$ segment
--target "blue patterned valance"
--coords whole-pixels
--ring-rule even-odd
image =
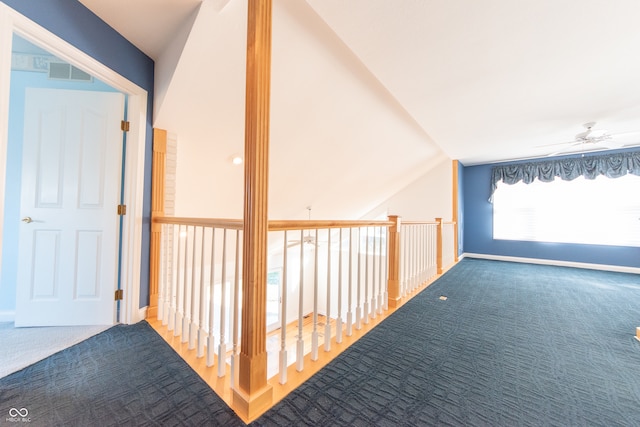
[[[537,179],[543,182],[551,182],[557,177],[569,181],[581,176],[590,179],[595,179],[599,174],[611,178],[617,178],[629,174],[640,176],[640,151],[631,151],[612,154],[596,155],[589,156],[530,162],[496,166],[492,168],[490,201],[492,201],[498,182],[502,181],[508,184],[514,184],[521,181],[528,184]]]

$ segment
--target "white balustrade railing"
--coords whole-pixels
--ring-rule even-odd
[[[386,309],[387,293],[387,239],[389,222],[385,221],[353,222],[332,222],[314,221],[289,223],[282,221],[270,227],[270,246],[269,271],[281,274],[276,283],[281,282],[278,312],[279,345],[277,370],[280,384],[287,383],[287,368],[294,363],[297,371],[304,370],[305,356],[309,355],[312,361],[318,360],[320,349],[328,353],[332,348],[332,340],[340,344],[345,334],[350,337],[355,329],[359,329]]]
[[[400,234],[400,287],[401,295],[404,297],[416,290],[421,285],[436,276],[437,272],[437,242],[438,224],[435,222],[402,222]]]
[[[393,221],[269,221],[269,227],[266,323],[267,331],[268,378],[278,374],[278,382],[287,383],[287,369],[294,364],[297,371],[304,370],[305,357],[318,361],[320,349],[325,352],[332,352],[332,343],[340,344],[346,336],[350,337],[388,309],[390,261],[399,273],[399,297],[404,298],[435,277],[438,271],[438,241],[442,243],[442,264],[448,266],[454,263],[454,223],[422,222],[400,222],[397,260],[388,255],[388,242]],[[237,384],[240,350],[242,221],[162,217],[153,221],[162,224],[158,301],[158,319],[200,358],[205,357],[207,366],[217,365],[217,376],[225,376],[229,359],[232,388]]]
[[[206,356],[207,366],[214,366],[217,360],[217,373],[220,378],[226,374],[227,349],[231,347],[231,366],[232,372],[239,353],[239,333],[240,311],[239,304],[241,288],[240,268],[241,260],[240,254],[242,221],[226,220],[212,220],[177,218],[162,218],[162,237],[161,241],[158,307],[158,319],[177,337],[191,349],[196,349],[198,358]]]

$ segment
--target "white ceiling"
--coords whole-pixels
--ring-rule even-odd
[[[271,140],[271,180],[273,217],[305,216],[305,205],[343,205],[346,212],[354,213],[364,200],[369,206],[405,186],[447,157],[469,165],[518,158],[542,156],[569,147],[547,145],[573,141],[585,122],[596,121],[596,127],[620,135],[619,144],[640,145],[640,3],[636,0],[439,0],[273,0],[273,24]],[[202,169],[222,171],[207,186],[235,206],[240,176],[230,184],[223,176],[230,155],[242,151],[244,126],[244,64],[247,0],[79,0],[156,61],[156,99],[154,125],[174,132],[203,154],[188,167],[194,173]]]

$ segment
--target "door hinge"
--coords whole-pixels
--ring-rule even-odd
[[[117,214],[121,216],[124,215],[126,215],[126,205],[123,205],[121,204],[117,206]]]
[[[122,120],[121,123],[121,130],[125,132],[128,132],[130,129],[130,122],[128,121]]]
[[[115,301],[123,300],[123,290],[121,289],[119,289],[115,291]]]

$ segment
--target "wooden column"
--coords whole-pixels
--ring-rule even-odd
[[[394,225],[389,228],[388,245],[388,307],[396,307],[400,306],[401,296],[399,279],[400,267],[400,232],[401,220],[399,216],[388,216],[389,221],[394,222]]]
[[[160,129],[154,129],[153,142],[152,178],[151,215],[150,258],[149,287],[149,304],[146,316],[148,318],[157,317],[160,262],[161,230],[161,224],[153,224],[153,218],[164,215],[165,170],[167,139],[167,131]]]
[[[246,73],[245,150],[245,192],[244,209],[242,315],[241,350],[239,360],[239,371],[238,388],[234,389],[233,404],[245,418],[252,419],[272,404],[273,396],[272,386],[267,383],[266,322],[266,291],[268,208],[268,190],[270,81],[272,6],[272,0],[248,0],[248,11]]]
[[[458,262],[459,258],[458,254],[459,250],[458,247],[458,234],[459,230],[458,213],[458,199],[459,195],[458,188],[458,175],[459,163],[457,160],[453,160],[452,168],[453,170],[452,174],[453,192],[452,220],[454,223],[454,262]]]
[[[442,274],[444,270],[443,267],[443,218],[435,218],[437,225],[437,274]]]

